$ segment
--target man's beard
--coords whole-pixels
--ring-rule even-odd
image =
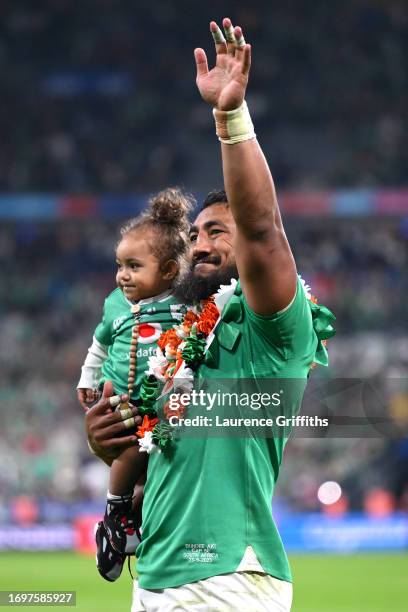
[[[213,273],[205,277],[196,276],[193,268],[190,268],[178,281],[174,289],[174,296],[185,304],[191,304],[211,296],[218,290],[221,284],[230,284],[232,278],[238,279],[238,271],[235,264],[231,264],[220,269],[216,269]]]

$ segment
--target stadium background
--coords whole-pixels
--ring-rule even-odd
[[[105,584],[96,574],[91,556],[72,551],[87,547],[90,517],[102,511],[107,471],[90,456],[84,443],[83,416],[74,396],[79,370],[105,295],[113,288],[113,250],[118,224],[144,206],[148,192],[179,183],[199,197],[222,184],[219,155],[210,113],[196,92],[192,49],[196,46],[212,47],[207,22],[228,15],[243,26],[254,55],[248,99],[257,132],[274,174],[286,229],[301,273],[319,298],[337,314],[337,337],[330,342],[331,378],[374,380],[383,398],[382,415],[395,425],[393,436],[382,434],[293,439],[288,446],[273,508],[293,562],[295,582],[294,612],[404,610],[407,598],[408,494],[408,408],[406,311],[408,252],[408,8],[405,1],[350,0],[346,1],[222,2],[191,3],[100,0],[32,2],[5,0],[0,5],[0,68],[2,87],[0,102],[0,379],[1,415],[0,442],[0,590],[69,588],[77,591],[78,610],[127,609],[131,582],[124,575],[116,585]],[[337,408],[352,416],[358,408],[356,396],[341,393]],[[331,487],[318,491],[327,480],[339,483],[343,495],[329,505]]]

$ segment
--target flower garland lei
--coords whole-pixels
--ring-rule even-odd
[[[158,347],[155,355],[149,358],[149,367],[142,379],[140,391],[141,404],[138,408],[143,420],[136,433],[139,439],[140,452],[160,452],[172,441],[174,428],[167,421],[171,417],[181,418],[186,408],[180,404],[176,409],[170,409],[168,403],[164,407],[165,421],[160,421],[154,406],[161,390],[160,383],[164,383],[165,389],[177,379],[183,382],[183,386],[191,390],[193,384],[194,372],[204,359],[207,340],[218,320],[220,312],[215,303],[214,296],[202,301],[200,306],[189,309],[184,316],[181,323],[162,333],[158,340]]]
[[[201,302],[200,307],[193,307],[186,312],[181,323],[162,333],[158,340],[158,347],[155,355],[149,358],[149,367],[142,380],[140,391],[141,404],[138,408],[143,420],[136,433],[139,440],[140,451],[149,453],[160,452],[173,440],[175,428],[167,422],[170,417],[182,418],[185,411],[184,405],[179,404],[177,408],[170,408],[168,403],[163,407],[165,421],[160,421],[154,406],[164,384],[164,392],[178,381],[185,390],[189,391],[193,388],[194,372],[202,362],[212,333],[219,319],[224,306],[233,294],[237,284],[236,279],[231,279],[231,285],[222,285],[216,294]],[[326,308],[317,306],[318,299],[311,293],[311,289],[299,275],[299,279],[306,297],[310,304],[312,310],[323,310],[327,319],[320,331],[315,330],[323,345],[327,344],[327,339],[336,333],[330,323],[336,318]],[[312,370],[317,363],[311,363]]]

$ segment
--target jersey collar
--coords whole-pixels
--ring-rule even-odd
[[[138,301],[139,302],[134,302],[125,298],[128,304],[132,306],[132,305],[137,304],[140,306],[142,306],[150,304],[154,302],[161,302],[165,301],[172,295],[172,291],[171,290],[167,290],[167,291],[152,297],[143,299]]]

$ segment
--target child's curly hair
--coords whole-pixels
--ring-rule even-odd
[[[185,268],[187,264],[187,253],[189,245],[189,214],[197,202],[192,195],[184,192],[178,187],[172,187],[159,192],[149,198],[148,208],[137,217],[129,220],[121,227],[120,232],[122,238],[131,232],[146,228],[152,229],[155,235],[151,245],[152,250],[161,263],[172,259],[178,262],[179,268],[179,275]]]

